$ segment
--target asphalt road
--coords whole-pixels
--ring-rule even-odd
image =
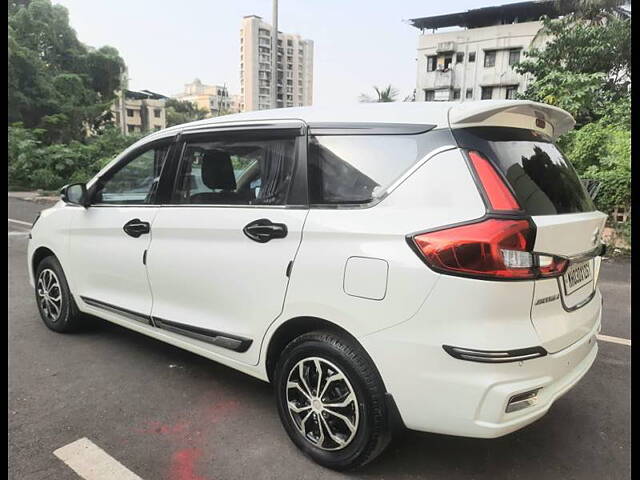
[[[362,470],[342,475],[319,467],[301,455],[287,437],[279,422],[270,385],[200,357],[95,318],[80,333],[63,335],[47,330],[40,320],[28,280],[25,256],[28,226],[9,222],[9,318],[9,455],[8,478],[13,479],[75,479],[80,478],[51,452],[85,436],[145,480],[274,479],[356,478],[387,479],[438,478],[511,479],[628,479],[631,474],[631,397],[631,346],[600,342],[600,354],[591,370],[574,389],[558,400],[544,418],[520,431],[491,441],[409,432],[393,443],[385,454]],[[603,264],[600,283],[604,296],[603,334],[630,339],[630,263],[618,261]],[[9,218],[30,222],[42,206],[9,198]]]

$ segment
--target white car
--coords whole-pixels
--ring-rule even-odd
[[[537,420],[588,371],[596,356],[602,299],[597,283],[603,249],[601,235],[607,215],[597,211],[573,169],[554,144],[554,139],[574,127],[573,117],[561,109],[526,101],[484,101],[374,104],[325,109],[312,107],[252,112],[203,120],[152,133],[126,150],[87,183],[64,187],[61,201],[41,214],[33,226],[28,252],[29,270],[40,314],[48,328],[62,333],[79,325],[85,312],[211,359],[274,384],[279,416],[292,441],[319,464],[336,469],[358,467],[382,453],[396,427],[461,436],[490,438],[505,435]]]

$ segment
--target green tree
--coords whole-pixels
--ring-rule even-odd
[[[558,19],[543,18],[543,35],[549,36],[550,40],[543,48],[534,48],[525,54],[525,59],[514,67],[518,73],[531,75],[535,80],[528,87],[521,97],[558,106],[567,110],[575,117],[578,127],[599,119],[606,113],[608,106],[630,96],[631,76],[631,52],[630,48],[631,32],[630,20],[610,16],[603,20],[595,21],[596,15],[590,6],[585,13],[572,13]]]
[[[21,122],[26,128],[43,128],[42,140],[48,143],[65,142],[84,139],[88,133],[95,133],[109,121],[110,117],[106,114],[120,84],[120,73],[125,63],[113,47],[103,47],[96,50],[82,44],[69,24],[68,13],[64,7],[51,4],[50,0],[12,1],[9,5],[8,48],[9,55],[8,70],[8,123]]]
[[[559,139],[558,143],[582,178],[597,180],[602,184],[594,202],[600,210],[609,213],[618,205],[629,206],[631,196],[631,133],[630,99],[631,83],[630,20],[614,14],[614,8],[622,2],[611,0],[560,0],[558,4],[561,12],[571,12],[558,19],[544,18],[541,33],[546,40],[541,48],[532,48],[515,68],[519,73],[531,75],[534,80],[520,97],[557,106],[570,112],[576,120],[576,128]]]
[[[393,102],[397,100],[399,94],[398,90],[391,85],[389,85],[385,88],[383,88],[376,86],[373,87],[376,93],[377,98],[372,97],[366,94],[360,94],[360,102],[373,102],[378,103]]]
[[[209,111],[199,108],[191,102],[187,101],[182,101],[172,98],[167,100],[165,105],[166,109],[166,116],[167,126],[177,125],[206,118],[209,114]]]

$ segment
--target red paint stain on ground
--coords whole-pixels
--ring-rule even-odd
[[[205,480],[205,477],[198,475],[195,471],[195,463],[197,458],[201,456],[201,451],[197,448],[185,448],[177,451],[172,455],[169,476],[169,480]]]
[[[168,439],[178,449],[172,454],[168,476],[168,480],[206,480],[206,478],[196,473],[197,461],[202,454],[201,445],[214,424],[224,421],[235,414],[240,407],[238,400],[213,401],[203,398],[199,407],[192,412],[192,416],[198,419],[197,423],[178,418],[175,423],[164,423],[157,421],[149,421],[145,427],[136,429],[136,433],[141,434],[162,436]],[[211,449],[205,445],[207,452]]]
[[[206,410],[206,417],[210,422],[215,423],[226,418],[235,412],[238,408],[239,402],[235,400],[228,400],[230,401],[217,402],[209,406]]]

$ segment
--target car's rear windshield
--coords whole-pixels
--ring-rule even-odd
[[[558,149],[549,137],[533,130],[503,127],[473,127],[452,130],[460,148],[479,151],[489,158],[502,173],[514,192],[521,207],[530,215],[548,215],[587,212],[595,209],[591,200],[573,167]]]

